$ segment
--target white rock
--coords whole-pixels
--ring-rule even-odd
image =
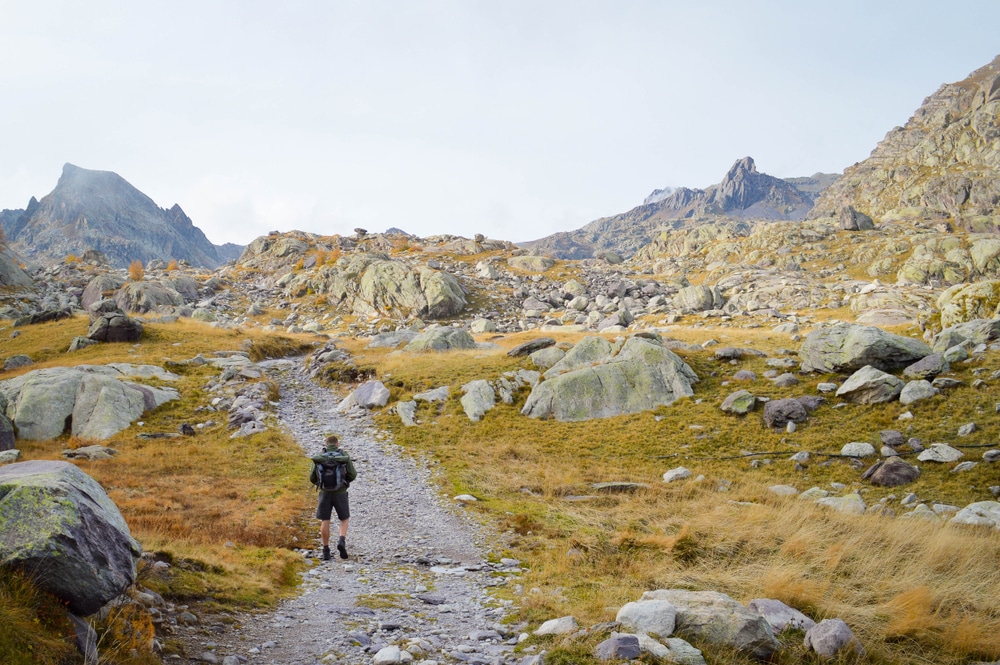
[[[633,632],[652,633],[664,638],[672,634],[675,626],[676,608],[666,600],[646,600],[627,603],[619,609],[616,619],[625,628]]]
[[[944,443],[935,443],[919,454],[917,459],[920,461],[930,461],[946,463],[957,461],[964,457],[964,453]]]
[[[795,487],[788,485],[782,485],[780,484],[771,486],[768,488],[770,492],[779,496],[796,496],[800,493]]]
[[[578,627],[576,619],[571,616],[567,616],[556,619],[549,620],[543,623],[534,633],[536,635],[554,635],[570,633],[575,631]]]
[[[691,471],[682,466],[663,473],[663,483],[669,483],[678,480],[689,478],[692,474]]]
[[[395,665],[402,662],[401,649],[397,646],[391,645],[383,648],[375,655],[373,661],[374,665]]]
[[[859,494],[855,493],[851,493],[842,497],[828,497],[817,499],[816,503],[820,505],[834,509],[840,512],[851,514],[863,514],[867,507]]]
[[[871,457],[876,455],[876,450],[872,444],[865,442],[853,442],[845,444],[843,447],[840,454],[845,456],[859,458]]]
[[[983,501],[970,504],[956,513],[954,517],[950,520],[950,524],[961,524],[991,527],[1000,530],[1000,502],[994,501]]]

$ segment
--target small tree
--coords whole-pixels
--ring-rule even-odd
[[[131,262],[129,266],[129,275],[131,280],[136,281],[142,281],[144,278],[144,267],[142,261],[137,259]]]
[[[315,263],[316,267],[320,267],[325,264],[326,258],[326,252],[321,249],[316,252],[316,259]]]
[[[176,259],[171,259],[167,267],[167,271],[174,271],[178,269],[179,265]]]

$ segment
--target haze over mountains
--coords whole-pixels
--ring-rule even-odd
[[[0,224],[12,249],[26,259],[38,262],[58,262],[71,255],[79,256],[90,250],[102,253],[110,265],[122,268],[139,259],[145,264],[154,259],[186,261],[194,266],[214,268],[238,256],[243,247],[230,244],[221,246],[213,245],[177,204],[168,209],[160,208],[151,199],[113,172],[89,170],[66,163],[54,191],[38,201],[33,196],[25,210],[5,210],[0,213]]]

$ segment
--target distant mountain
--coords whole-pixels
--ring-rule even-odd
[[[943,85],[923,102],[905,126],[892,129],[865,160],[846,169],[842,178],[819,197],[809,217],[836,216],[844,206],[850,206],[873,217],[877,221],[884,217],[948,216],[973,228],[982,224],[982,217],[1000,217],[1000,60],[1000,56],[957,83]]]
[[[807,178],[781,179],[759,172],[752,157],[746,157],[736,161],[719,184],[703,189],[684,188],[655,190],[642,205],[622,214],[596,220],[575,231],[559,233],[520,245],[534,252],[564,259],[579,259],[592,257],[608,250],[627,258],[652,239],[658,229],[664,226],[675,228],[695,223],[723,219],[800,220],[805,218],[818,194],[836,179],[837,175],[819,174]]]
[[[223,247],[221,252],[176,204],[169,209],[160,208],[148,197],[113,172],[88,170],[67,163],[54,190],[39,201],[33,197],[24,211],[3,211],[0,215],[0,224],[12,249],[31,261],[59,261],[70,255],[80,255],[91,249],[104,254],[110,264],[124,268],[137,259],[145,264],[154,259],[186,261],[195,266],[213,268],[239,255],[239,250]]]

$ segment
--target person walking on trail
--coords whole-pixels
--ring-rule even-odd
[[[350,517],[348,491],[349,484],[356,479],[357,473],[350,456],[339,447],[339,438],[333,434],[326,436],[324,451],[320,454],[311,458],[314,464],[310,479],[319,490],[319,496],[316,516],[321,522],[322,558],[325,562],[330,559],[330,522],[335,509],[339,522],[339,535],[337,546],[341,559],[347,559],[346,539]]]

